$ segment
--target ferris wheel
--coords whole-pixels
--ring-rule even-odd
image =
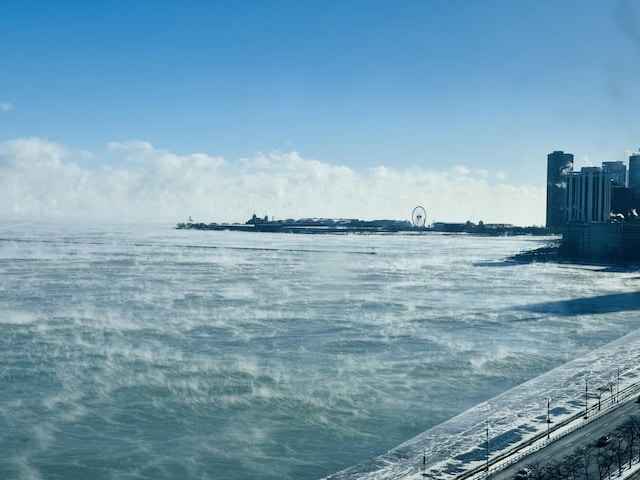
[[[426,223],[426,213],[425,209],[421,206],[417,206],[413,209],[412,216],[412,225],[417,228],[424,228]]]

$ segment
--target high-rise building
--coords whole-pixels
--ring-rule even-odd
[[[628,187],[640,192],[640,152],[632,154],[629,158],[629,180]]]
[[[568,215],[567,222],[596,223],[610,222],[611,218],[612,180],[612,174],[604,171],[599,167],[583,167],[580,172],[572,172],[568,177],[567,195]]]
[[[615,215],[618,220],[620,220],[620,216],[627,219],[631,217],[633,210],[637,210],[638,206],[638,202],[636,200],[635,190],[627,187],[619,187],[613,186],[611,193],[611,212]]]
[[[567,222],[567,180],[568,176],[573,170],[573,155],[562,151],[555,151],[548,154],[547,173],[547,194],[546,217],[546,227],[554,230],[558,230],[564,227]]]
[[[626,187],[626,167],[622,161],[613,161],[609,162],[602,162],[602,171],[606,173],[610,173],[614,188],[615,187]]]

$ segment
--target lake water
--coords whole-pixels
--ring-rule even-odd
[[[510,254],[542,245],[546,239],[533,237],[486,238],[462,235],[306,235],[174,230],[172,225],[104,226],[1,224],[0,235],[0,478],[39,479],[312,479],[327,476],[373,458],[510,389],[637,330],[639,273],[551,264],[514,264],[502,261]]]

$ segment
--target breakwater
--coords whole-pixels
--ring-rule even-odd
[[[330,234],[353,233],[463,233],[489,236],[514,235],[547,235],[551,232],[545,228],[532,226],[528,227],[520,227],[507,224],[486,224],[482,222],[476,224],[469,221],[462,223],[438,222],[428,225],[422,222],[413,222],[406,220],[393,220],[385,219],[377,220],[312,218],[277,220],[269,220],[268,217],[260,218],[255,215],[245,223],[212,223],[194,222],[178,223],[176,229],[184,229],[222,231],[267,232],[276,233]]]

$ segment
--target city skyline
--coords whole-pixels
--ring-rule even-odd
[[[563,151],[554,151],[547,155],[547,194],[546,227],[556,232],[563,231],[569,223],[608,223],[624,220],[636,222],[638,216],[640,193],[636,180],[640,175],[640,153],[630,154],[627,164],[623,161],[603,161],[601,166],[589,165],[574,170],[574,155]]]
[[[185,2],[179,7],[169,2],[114,2],[78,7],[77,2],[5,2],[0,11],[0,41],[4,70],[0,80],[0,215],[4,220],[179,221],[244,221],[253,213],[283,218],[305,216],[406,219],[417,204],[427,208],[428,221],[480,221],[532,226],[545,224],[546,154],[558,149],[574,152],[576,166],[628,159],[640,141],[634,115],[640,102],[638,67],[640,7],[629,1],[562,2],[517,3],[494,0],[480,4],[466,1],[326,2],[320,6],[284,0],[266,3],[247,0],[243,2]]]

